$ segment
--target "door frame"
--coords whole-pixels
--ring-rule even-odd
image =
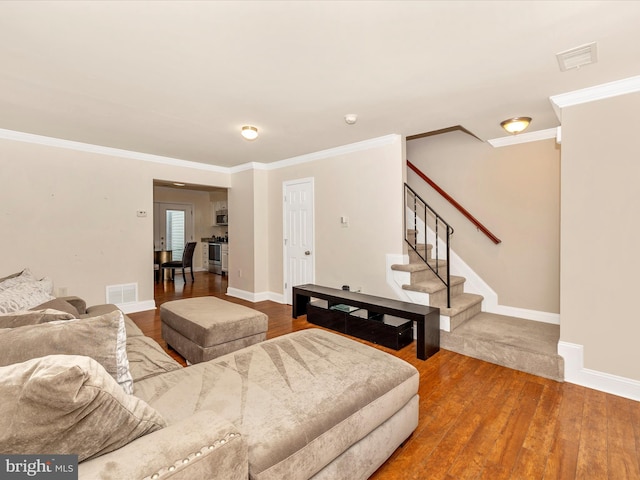
[[[283,298],[285,304],[292,304],[292,285],[290,285],[289,272],[289,265],[290,261],[287,248],[288,235],[289,229],[289,221],[287,195],[289,187],[293,185],[304,184],[310,185],[312,206],[311,207],[312,220],[311,251],[314,253],[312,257],[312,276],[311,283],[315,283],[315,273],[316,269],[315,262],[315,234],[316,230],[315,225],[315,189],[313,176],[299,179],[283,181],[283,249]]]

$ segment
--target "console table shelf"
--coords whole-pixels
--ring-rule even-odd
[[[440,338],[439,319],[439,309],[432,307],[354,292],[337,289],[310,284],[293,286],[292,311],[293,318],[307,314],[307,307],[312,298],[327,301],[327,313],[331,307],[342,304],[365,310],[371,315],[389,315],[417,323],[417,358],[425,360],[439,351]],[[323,325],[322,310],[317,307],[311,306],[312,314],[320,314],[316,318],[319,324],[338,331],[360,337],[372,341],[370,335],[384,335],[380,327],[362,329],[364,319],[356,317],[358,328],[347,328],[346,324],[342,327],[342,320],[337,316],[326,315],[326,319],[332,324]],[[345,314],[345,321],[349,321],[347,312],[339,312]],[[379,325],[379,320],[368,320]],[[368,333],[361,335],[357,331],[364,332],[365,329]],[[339,313],[333,310],[329,312]],[[366,334],[370,338],[364,338]]]

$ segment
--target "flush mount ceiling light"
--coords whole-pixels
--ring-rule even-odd
[[[346,123],[349,125],[352,125],[356,123],[358,118],[357,114],[346,114],[344,118]]]
[[[255,127],[246,125],[241,128],[241,135],[247,140],[255,140],[258,136],[258,129]]]
[[[529,125],[531,121],[531,117],[513,117],[515,118],[508,119],[500,123],[500,124],[504,130],[511,134],[516,134],[520,133],[526,129]]]

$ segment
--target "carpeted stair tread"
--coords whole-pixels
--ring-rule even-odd
[[[419,243],[413,246],[418,250],[432,250],[434,245],[430,244]]]
[[[457,295],[451,298],[451,307],[446,307],[446,300],[444,304],[433,303],[431,306],[440,308],[440,315],[452,317],[468,309],[477,304],[482,302],[483,297],[480,295],[469,293],[462,293],[464,294]]]
[[[398,264],[391,265],[392,270],[407,272],[411,273],[429,270],[429,266],[423,262],[418,263]],[[430,265],[435,268],[436,264],[441,268],[446,266],[446,261],[444,260],[429,260]]]
[[[402,285],[403,289],[411,291],[427,293],[432,294],[447,288],[442,281],[436,278],[427,280],[413,284],[408,284]],[[457,276],[450,276],[450,281],[451,287],[458,285],[465,282],[467,280],[463,277]]]

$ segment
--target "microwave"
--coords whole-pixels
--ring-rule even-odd
[[[227,210],[216,211],[216,225],[227,225],[228,223],[228,215]]]

